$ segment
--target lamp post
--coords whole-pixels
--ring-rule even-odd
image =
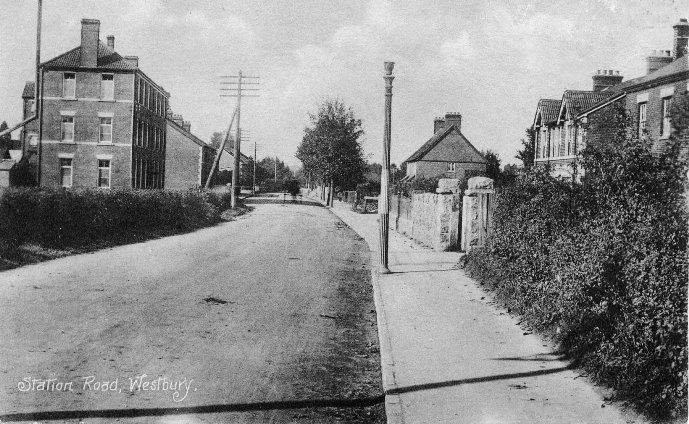
[[[381,189],[378,205],[380,232],[380,273],[385,274],[391,273],[388,266],[388,243],[389,221],[389,178],[390,156],[391,130],[391,113],[392,87],[394,62],[385,62],[385,74],[383,77],[385,81],[385,119],[383,145],[383,159],[381,177]]]

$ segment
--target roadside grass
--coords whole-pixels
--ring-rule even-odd
[[[234,210],[230,206],[230,193],[201,192],[192,190],[184,192],[167,192],[160,190],[134,191],[130,190],[111,191],[79,190],[74,191],[21,188],[6,190],[0,197],[0,271],[77,254],[92,252],[97,250],[185,233],[229,221],[253,209],[240,202]]]

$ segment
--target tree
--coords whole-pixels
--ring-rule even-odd
[[[220,132],[213,132],[212,137],[211,135],[210,145],[217,150],[218,149],[219,149],[221,145],[224,138],[224,133]]]
[[[310,120],[310,126],[305,128],[303,139],[297,150],[296,156],[303,164],[305,172],[313,178],[320,179],[323,185],[337,186],[343,189],[352,189],[363,180],[366,167],[363,150],[358,138],[363,134],[360,120],[356,118],[351,108],[336,99],[325,99],[315,114],[309,114]]]
[[[0,146],[8,146],[11,141],[11,133],[8,133],[0,137]],[[4,131],[4,130],[8,129],[8,125],[5,120],[0,125],[0,132]]]
[[[501,161],[498,154],[489,149],[483,154],[484,158],[488,161],[486,168],[486,176],[494,180],[497,184],[501,179],[501,167],[500,163]]]
[[[522,149],[517,151],[517,155],[514,157],[522,161],[524,169],[528,170],[532,167],[534,163],[535,147],[535,137],[536,135],[534,129],[528,126],[525,131],[526,138],[521,140],[522,145]]]

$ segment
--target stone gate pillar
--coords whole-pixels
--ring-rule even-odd
[[[492,179],[484,177],[473,177],[468,180],[468,187],[463,198],[461,240],[460,249],[467,252],[476,247],[480,247],[484,246],[486,238],[489,233],[492,226],[492,213],[495,193]]]

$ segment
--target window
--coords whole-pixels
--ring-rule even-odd
[[[71,187],[73,178],[72,177],[73,168],[72,165],[72,158],[60,158],[60,183],[61,187]]]
[[[662,99],[662,106],[661,113],[662,119],[660,131],[661,136],[670,136],[670,117],[669,112],[671,100],[671,97],[667,97]]]
[[[63,74],[63,97],[68,98],[75,98],[76,78],[76,73],[67,73],[67,72]]]
[[[33,133],[29,134],[28,133],[29,146],[34,147],[38,145],[38,135]]]
[[[62,116],[61,119],[62,120],[61,125],[61,142],[74,142],[74,116]]]
[[[639,103],[638,106],[638,115],[639,129],[638,127],[639,133],[639,138],[643,137],[646,129],[647,113],[647,103],[643,102],[645,103]]]
[[[111,174],[111,160],[98,159],[98,188],[110,188]]]
[[[455,172],[456,170],[456,163],[450,162],[451,163],[447,163],[447,172]]]
[[[567,127],[566,142],[566,154],[568,157],[571,153],[571,149],[573,130],[572,125],[568,125]]]
[[[102,143],[112,143],[112,117],[100,117],[99,134],[99,141]]]
[[[101,85],[101,100],[114,100],[114,74],[102,74]]]

